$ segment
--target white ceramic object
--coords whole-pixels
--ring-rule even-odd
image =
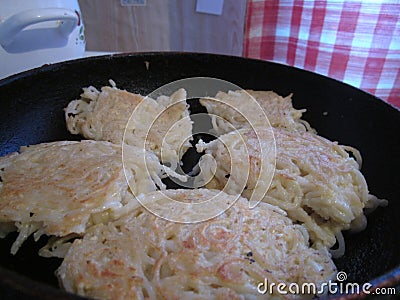
[[[85,50],[84,28],[78,1],[66,0],[0,0],[0,79],[16,73],[47,64],[83,57]]]

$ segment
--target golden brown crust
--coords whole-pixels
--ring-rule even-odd
[[[310,233],[311,240],[318,245],[332,247],[336,241],[335,235],[341,231],[349,229],[353,221],[364,217],[363,210],[370,198],[365,180],[359,169],[359,164],[346,152],[347,148],[310,132],[291,131],[284,128],[273,128],[276,145],[276,167],[272,181],[263,201],[278,206],[287,212],[290,217],[305,224]],[[203,146],[209,154],[213,155],[217,162],[217,171],[210,185],[222,190],[228,181],[224,174],[229,173],[231,163],[244,164],[237,169],[244,169],[249,164],[249,178],[243,191],[231,190],[227,193],[240,193],[247,198],[251,196],[260,172],[260,143],[270,140],[270,131],[261,129],[254,130],[244,129],[240,131],[229,133],[220,137],[221,141],[213,141],[207,146]],[[236,144],[241,135],[245,141],[248,157],[245,151],[228,151],[229,146]],[[242,174],[231,174],[230,179],[238,181],[235,186],[239,186],[241,180],[246,177]],[[224,146],[224,142],[228,147]]]
[[[265,126],[265,121],[268,117],[269,124],[274,127],[281,127],[296,131],[314,131],[306,121],[301,118],[306,109],[298,110],[293,107],[291,96],[283,97],[272,91],[236,90],[237,91],[218,92],[214,98],[204,98],[199,101],[207,108],[208,113],[221,117],[213,123],[215,131],[219,134],[227,133],[232,130],[231,125],[236,129],[247,128],[251,126]]]
[[[189,147],[192,127],[186,100],[186,91],[182,88],[170,96],[161,96],[156,100],[112,87],[104,87],[99,91],[92,87],[84,89],[81,99],[70,102],[65,110],[65,117],[68,130],[74,134],[80,134],[89,139],[108,141],[118,144],[123,142],[154,152],[162,161],[176,164]],[[160,154],[163,147],[164,155]]]
[[[86,296],[104,299],[142,299],[146,297],[153,299],[238,299],[264,297],[257,292],[257,284],[267,278],[272,282],[300,283],[305,282],[314,282],[318,285],[334,276],[335,268],[328,253],[309,248],[306,240],[299,225],[294,225],[289,218],[273,211],[264,204],[250,210],[247,201],[241,197],[233,207],[214,219],[194,224],[183,224],[166,221],[140,208],[129,215],[110,224],[96,226],[81,240],[75,241],[57,273],[63,287],[68,291]],[[205,199],[214,195],[217,191],[201,189],[196,191],[184,190],[168,190],[167,193],[179,193],[180,197],[185,194],[191,199],[195,193],[197,199]],[[226,195],[227,200],[233,197]]]
[[[123,213],[127,209],[138,204],[133,195],[158,189],[146,169],[145,162],[141,160],[138,148],[128,145],[125,150],[130,157],[126,161],[125,166],[131,175],[128,179],[135,190],[129,189],[122,162],[122,147],[106,142],[85,140],[80,142],[70,141],[47,143],[22,148],[20,154],[14,153],[8,156],[0,158],[2,184],[0,188],[0,222],[5,223],[14,222],[20,232],[20,238],[24,239],[37,230],[39,235],[43,234],[59,236],[65,236],[72,233],[83,234],[89,226],[99,222],[108,221]],[[152,172],[161,176],[162,168],[156,156],[148,154],[146,156],[148,168],[152,168]],[[13,248],[14,253],[18,247]]]
[[[89,139],[109,141],[117,144],[121,143],[126,125],[127,121],[137,105],[143,100],[143,96],[114,88],[110,87],[103,87],[101,91],[97,95],[94,100],[86,98],[84,93],[81,100],[76,100],[71,102],[66,109],[66,121],[68,130],[72,133],[76,134],[81,133],[85,138]]]

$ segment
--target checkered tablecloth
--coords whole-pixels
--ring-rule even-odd
[[[274,61],[316,72],[339,80],[371,93],[382,99],[400,107],[400,1],[379,0],[329,0],[325,1],[297,0],[248,0],[244,49],[244,56]]]

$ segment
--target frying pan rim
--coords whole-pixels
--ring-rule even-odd
[[[124,52],[92,56],[75,59],[54,63],[45,64],[41,66],[14,74],[4,78],[0,79],[0,87],[20,79],[32,76],[33,75],[56,70],[54,69],[62,68],[69,65],[89,61],[103,60],[122,59],[132,57],[136,57],[179,56],[179,55],[196,57],[219,57],[227,59],[233,59],[249,61],[249,62],[262,63],[278,66],[289,69],[319,77],[324,78],[339,85],[345,86],[355,91],[360,92],[377,101],[400,113],[400,108],[391,103],[384,100],[371,93],[329,76],[283,63],[274,61],[223,54],[217,54],[205,52],[193,52],[171,51],[158,51],[160,52],[151,51],[149,52]]]

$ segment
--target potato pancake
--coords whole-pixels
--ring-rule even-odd
[[[263,201],[278,206],[287,212],[289,217],[304,224],[309,231],[311,240],[316,247],[323,246],[332,247],[336,241],[336,237],[343,230],[357,227],[362,230],[366,224],[363,209],[384,202],[369,194],[368,188],[364,177],[360,171],[360,163],[350,156],[348,150],[353,151],[356,157],[360,158],[359,154],[355,149],[343,146],[310,132],[291,131],[284,128],[272,128],[276,144],[276,161],[275,172],[267,193],[263,196]],[[206,186],[210,188],[224,189],[229,177],[234,183],[225,191],[232,194],[241,193],[246,197],[250,197],[258,180],[261,166],[259,144],[271,139],[270,131],[259,129],[256,134],[254,130],[244,129],[223,135],[219,139],[206,144],[198,144],[199,151],[205,151],[214,158],[217,164],[215,176]],[[206,156],[200,163],[203,169],[207,168]],[[244,190],[237,190],[243,183],[244,179],[246,183]],[[246,170],[246,166],[249,174],[242,174],[241,170]],[[240,172],[230,172],[234,168]]]
[[[166,187],[161,183],[161,178],[165,177],[164,168],[159,162],[158,158],[150,152],[146,153],[146,163],[143,154],[143,150],[133,146],[125,146],[125,173],[123,167],[121,146],[106,142],[85,140],[80,142],[72,141],[65,141],[40,144],[21,148],[20,153],[13,153],[0,158],[0,173],[1,177],[0,194],[0,224],[9,229],[11,224],[19,231],[19,235],[11,250],[15,253],[26,238],[34,232],[36,240],[43,234],[61,237],[71,234],[83,234],[88,228],[94,224],[115,219],[130,209],[139,205],[134,196]]]
[[[292,95],[285,97],[279,95],[272,91],[236,90],[238,91],[218,92],[214,98],[204,98],[200,99],[200,103],[205,106],[212,119],[213,127],[216,133],[220,135],[236,129],[240,129],[246,127],[250,127],[249,121],[251,121],[253,126],[263,125],[261,119],[267,117],[271,126],[276,127],[283,127],[291,130],[300,131],[314,131],[305,120],[301,119],[302,115],[306,110],[305,109],[299,110],[295,109],[292,104]],[[244,114],[251,116],[251,120],[246,120]],[[258,105],[249,105],[252,101],[256,101]],[[260,108],[264,111],[265,115],[260,114]]]
[[[253,209],[249,209],[247,200],[240,197],[232,207],[217,217],[207,221],[193,224],[187,224],[172,222],[157,217],[141,207],[116,221],[92,227],[83,238],[74,241],[57,273],[61,286],[69,292],[98,299],[239,299],[268,298],[269,294],[261,295],[257,290],[258,283],[266,281],[277,283],[314,283],[318,286],[334,277],[336,269],[326,249],[317,250],[309,247],[304,227],[295,224],[287,217],[271,209],[267,204],[263,203]],[[152,201],[163,201],[161,194],[186,203],[193,199],[206,201],[221,191],[199,189],[197,190],[175,190],[159,191],[144,195]],[[225,194],[226,202],[235,201],[236,197]]]
[[[163,162],[176,166],[182,156],[191,145],[192,123],[189,117],[189,112],[186,100],[186,93],[185,89],[180,89],[170,96],[161,95],[156,100],[113,87],[104,87],[99,91],[93,87],[84,88],[80,99],[71,101],[65,109],[65,114],[67,129],[73,134],[81,134],[87,139],[108,141],[118,144],[123,142],[154,152]]]

